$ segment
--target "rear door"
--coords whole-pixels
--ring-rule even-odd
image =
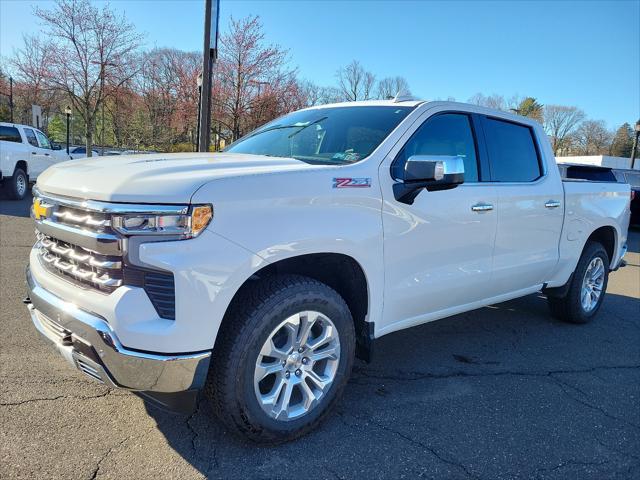
[[[28,164],[29,176],[31,181],[35,180],[39,174],[43,172],[50,164],[50,155],[44,155],[48,153],[45,149],[41,148],[36,135],[35,130],[31,128],[23,127],[23,131],[26,137],[28,150],[29,154],[27,160]]]
[[[58,157],[53,149],[50,141],[46,135],[39,130],[35,130],[38,142],[41,149],[42,154],[44,158],[43,169],[44,170],[52,165],[57,162],[62,160],[62,158]]]
[[[558,246],[564,218],[563,189],[558,168],[548,172],[533,127],[498,118],[482,116],[485,147],[488,155],[491,173],[491,183],[497,190],[497,227],[494,253],[493,276],[492,282],[496,296],[527,289],[545,282],[553,270],[559,258]]]

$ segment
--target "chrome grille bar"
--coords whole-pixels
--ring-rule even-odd
[[[102,228],[111,226],[111,221],[108,219],[97,219],[89,214],[83,215],[76,215],[70,211],[66,210],[64,211],[55,211],[53,215],[64,222],[69,222],[83,224],[93,227],[102,227]]]
[[[81,251],[70,246],[59,245],[56,241],[40,233],[37,233],[37,237],[41,244],[45,249],[66,259],[85,264],[102,269],[122,269],[122,261],[106,260],[101,260],[86,250]]]
[[[62,258],[52,254],[46,248],[41,248],[39,252],[40,258],[46,263],[61,271],[70,275],[80,280],[93,283],[100,286],[109,287],[117,287],[123,284],[122,279],[114,278],[111,277],[107,274],[100,274],[97,272],[90,270],[86,270],[79,266],[72,263],[67,262]]]

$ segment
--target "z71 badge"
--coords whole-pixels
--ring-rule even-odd
[[[333,188],[367,188],[371,187],[371,178],[333,178]]]

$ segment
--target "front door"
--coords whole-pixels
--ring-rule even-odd
[[[379,335],[464,310],[464,306],[487,298],[491,291],[492,259],[497,223],[495,207],[497,200],[496,187],[479,182],[483,174],[475,137],[474,116],[465,113],[441,112],[427,118],[411,135],[397,154],[382,163],[379,174],[383,190],[384,204],[383,208],[385,291],[382,325],[376,328]],[[412,205],[395,201],[392,190],[393,180],[390,174],[390,167],[396,168],[413,155],[461,156],[465,161],[465,183],[450,190],[420,192]]]

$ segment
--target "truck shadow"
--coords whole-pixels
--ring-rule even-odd
[[[545,462],[544,456],[530,456],[526,448],[560,450],[560,457],[570,459],[583,453],[584,439],[594,436],[593,423],[576,423],[579,417],[574,404],[562,397],[563,391],[553,376],[558,372],[583,372],[609,365],[639,364],[637,345],[640,338],[640,299],[618,295],[608,295],[598,320],[587,325],[569,325],[550,318],[544,296],[536,294],[388,335],[377,341],[374,361],[369,364],[357,362],[352,377],[336,410],[316,431],[294,442],[277,446],[261,446],[239,439],[214,419],[209,401],[201,398],[197,411],[189,417],[173,415],[147,405],[147,410],[173,449],[206,477],[245,478],[309,478],[309,471],[319,473],[313,478],[398,477],[402,475],[456,478],[468,476],[464,462],[472,458],[505,458],[504,463],[494,462],[495,471],[473,471],[494,477],[510,468],[528,470],[531,475]],[[552,439],[544,432],[572,431]]]
[[[30,217],[30,209],[32,202],[31,190],[23,200],[18,201],[10,199],[8,197],[4,191],[4,189],[0,189],[0,215],[4,215],[18,217]]]

